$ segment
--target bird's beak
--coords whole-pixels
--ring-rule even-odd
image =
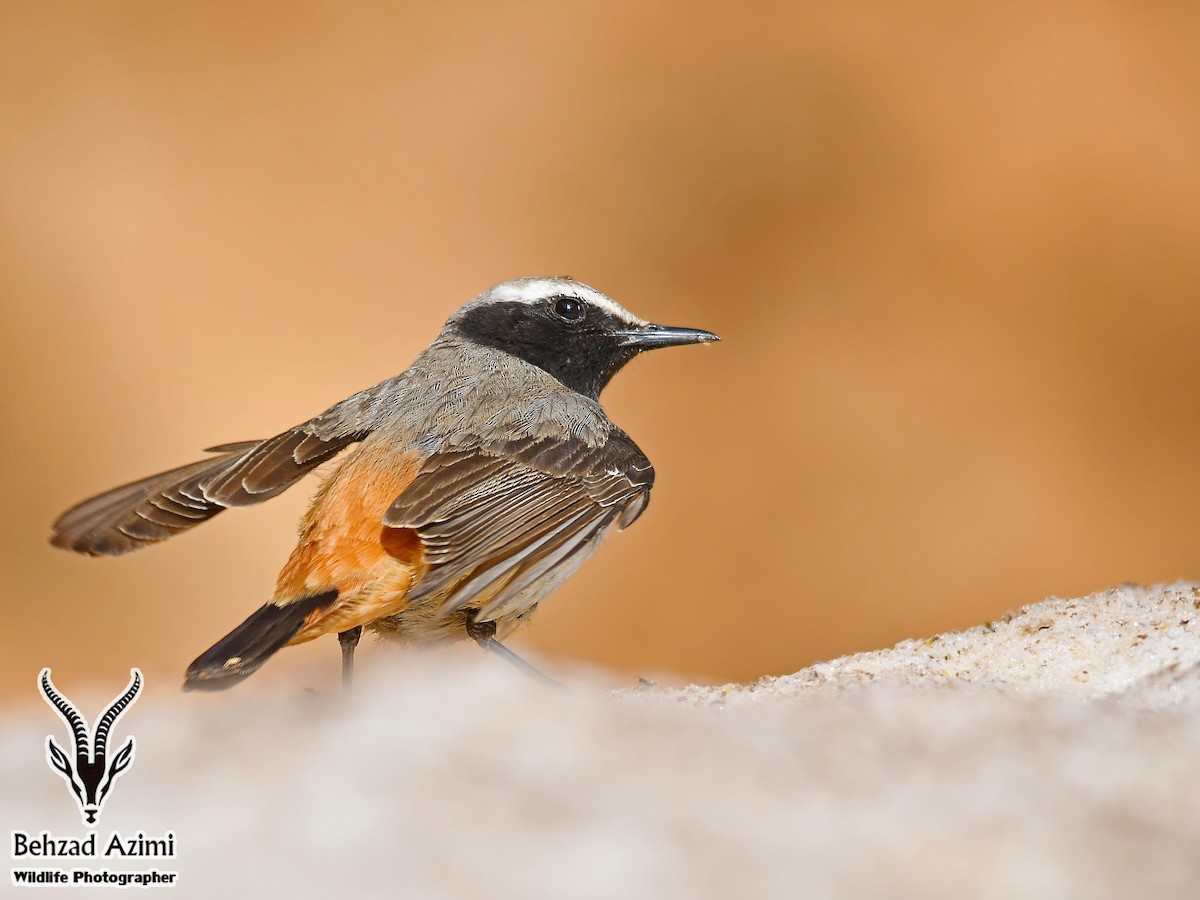
[[[636,329],[620,332],[619,336],[622,346],[635,348],[639,351],[664,347],[720,341],[720,337],[708,331],[652,324],[648,324]]]

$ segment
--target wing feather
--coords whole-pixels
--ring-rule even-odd
[[[555,570],[569,567],[571,561],[587,548],[599,542],[607,532],[611,519],[605,518],[581,528],[575,529],[573,533],[552,547],[521,561],[512,577],[481,611],[480,615],[483,620],[487,620],[526,590],[533,587],[544,578],[550,577]]]
[[[461,609],[499,585],[481,615],[493,615],[515,597],[567,565],[615,524],[625,528],[644,508],[653,480],[653,469],[639,449],[616,428],[606,444],[595,448],[575,439],[525,440],[433,455],[383,517],[386,526],[416,530],[431,567],[408,592],[411,602],[448,591],[441,614]]]
[[[227,444],[212,448],[218,455],[133,482],[83,501],[61,515],[53,524],[52,545],[88,555],[120,555],[169,538],[210,518],[227,508],[262,502],[281,493],[322,462],[331,458],[362,435],[350,434],[324,441],[302,431],[303,426],[264,441]]]
[[[278,495],[311,471],[389,420],[403,404],[406,376],[402,374],[356,393],[306,422],[266,440],[222,444],[209,449],[215,456],[126,484],[86,500],[71,508],[54,522],[51,544],[89,555],[119,555],[159,541],[209,519],[225,509],[259,503]]]

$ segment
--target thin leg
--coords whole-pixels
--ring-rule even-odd
[[[504,645],[495,638],[496,625],[494,621],[476,622],[472,616],[468,621],[466,627],[467,634],[481,647],[500,656],[534,679],[547,686],[565,690],[565,685],[547,676]]]
[[[354,666],[354,653],[362,634],[362,626],[357,626],[348,630],[339,633],[338,638],[341,649],[342,659],[342,670],[343,690],[349,690],[352,686]]]

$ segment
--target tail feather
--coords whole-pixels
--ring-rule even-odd
[[[240,625],[202,654],[189,666],[183,689],[211,691],[226,689],[236,684],[257,670],[275,653],[284,646],[300,631],[311,613],[331,607],[338,595],[335,589],[323,593],[293,601],[285,605],[266,604],[252,614]]]

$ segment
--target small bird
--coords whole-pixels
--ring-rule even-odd
[[[487,290],[460,308],[407,370],[338,403],[312,419],[267,439],[214,446],[211,457],[104,492],[69,509],[53,523],[52,545],[84,554],[115,556],[167,539],[230,508],[253,505],[278,495],[315,468],[348,451],[320,485],[300,527],[298,543],[280,572],[272,598],[190,664],[183,689],[225,689],[254,673],[280,648],[336,632],[341,646],[344,684],[352,680],[354,652],[364,627],[402,643],[433,643],[469,638],[538,675],[500,642],[587,559],[610,531],[630,526],[646,508],[655,473],[643,451],[604,413],[598,396],[618,370],[644,350],[720,340],[708,331],[649,324],[588,285],[561,276],[511,280]]]

